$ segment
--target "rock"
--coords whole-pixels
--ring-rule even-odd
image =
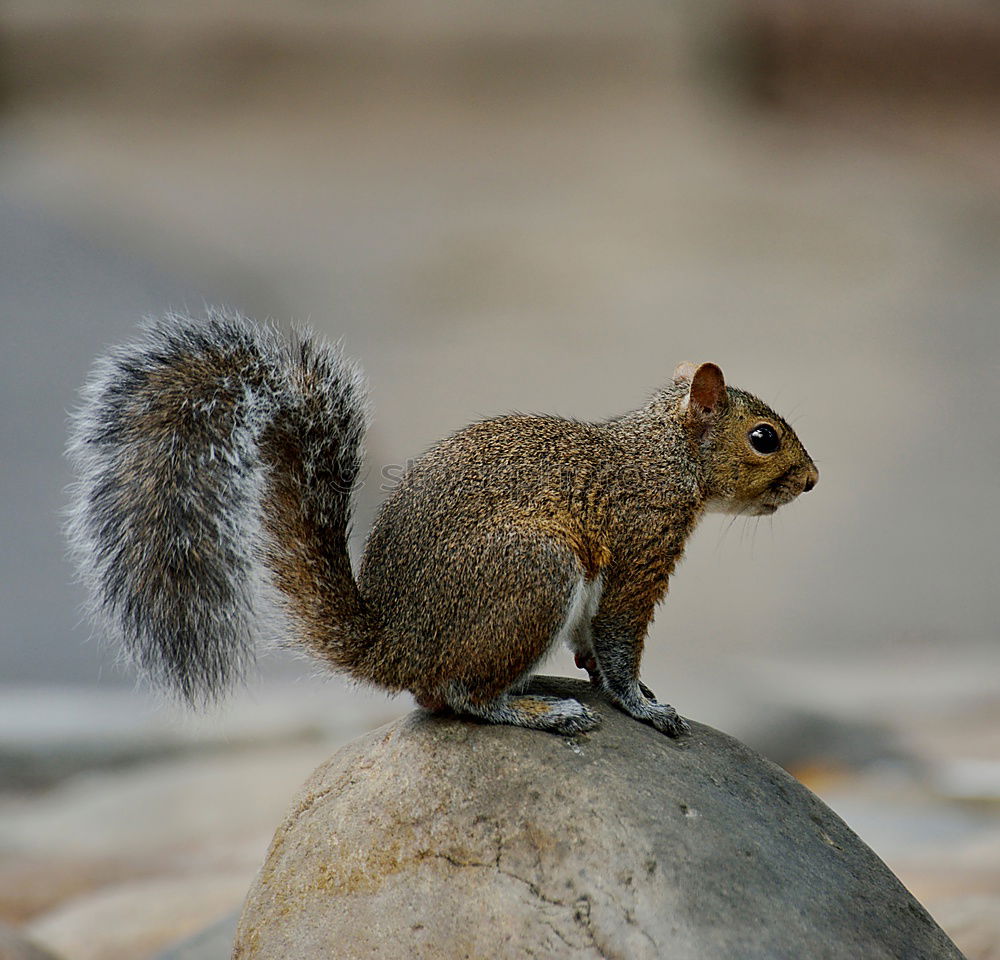
[[[233,960],[348,958],[514,957],[743,958],[960,958],[954,945],[876,855],[825,805],[784,771],[719,731],[694,723],[691,736],[675,742],[616,711],[579,681],[538,679],[534,689],[582,698],[604,716],[602,729],[573,739],[416,712],[347,746],[314,773],[279,829],[241,915]]]

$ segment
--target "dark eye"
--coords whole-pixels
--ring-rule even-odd
[[[763,454],[772,454],[780,447],[780,439],[775,429],[770,424],[760,423],[749,432],[748,437],[751,445],[756,452]]]

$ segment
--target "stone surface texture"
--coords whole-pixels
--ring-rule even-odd
[[[278,830],[242,913],[234,953],[236,960],[377,957],[615,957],[696,960],[805,956],[827,958],[961,957],[959,951],[883,863],[831,810],[783,770],[715,729],[692,723],[693,735],[675,742],[617,712],[581,681],[536,679],[537,689],[579,697],[602,712],[601,730],[572,739],[415,713],[348,745],[313,773]]]

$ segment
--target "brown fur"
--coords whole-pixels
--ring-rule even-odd
[[[704,399],[713,395],[711,383],[699,398],[698,424],[692,426],[685,411],[686,382],[679,380],[638,412],[603,424],[587,424],[547,417],[512,416],[475,424],[439,444],[419,460],[385,504],[367,545],[358,584],[366,606],[383,611],[384,628],[353,669],[363,678],[384,686],[416,690],[423,703],[446,699],[449,685],[458,682],[479,702],[506,690],[545,653],[564,616],[574,581],[603,577],[603,596],[593,624],[627,632],[638,665],[646,632],[690,533],[709,501],[723,496],[740,505],[755,501],[779,476],[816,470],[785,423],[753,397],[721,386],[724,410],[705,412]],[[786,433],[788,448],[768,460],[744,448],[746,431],[763,413]]]
[[[97,599],[143,666],[193,700],[217,695],[250,655],[254,617],[252,572],[262,564],[285,601],[297,641],[334,668],[391,691],[408,690],[428,709],[451,707],[489,720],[570,732],[590,729],[597,717],[576,702],[516,695],[561,635],[615,704],[673,736],[685,728],[673,709],[652,699],[637,680],[648,626],[693,528],[706,509],[768,514],[814,485],[819,473],[789,425],[756,397],[728,386],[716,364],[681,364],[671,382],[640,409],[606,422],[586,423],[554,417],[515,415],[475,423],[439,443],[416,462],[380,509],[355,580],[347,552],[351,492],[361,465],[360,447],[366,422],[364,384],[348,360],[307,337],[293,347],[239,317],[213,314],[205,324],[177,317],[149,326],[147,340],[115,354],[100,366],[77,422],[72,448],[82,477],[71,531]],[[781,441],[771,453],[753,447],[763,426]]]

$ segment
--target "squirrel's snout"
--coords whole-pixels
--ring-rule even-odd
[[[819,470],[812,464],[806,474],[803,486],[803,492],[808,492],[812,490],[818,482],[819,476]]]

